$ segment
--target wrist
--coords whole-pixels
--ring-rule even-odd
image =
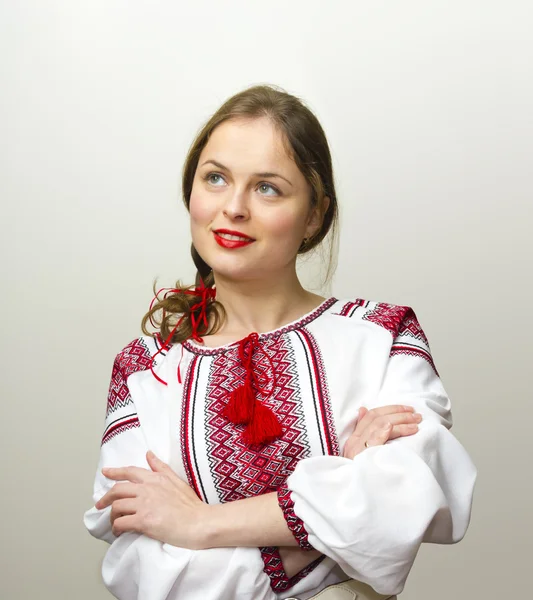
[[[222,504],[212,505],[205,504],[205,508],[200,515],[197,524],[197,539],[201,549],[206,549],[220,547],[224,545],[220,543],[224,536],[223,528],[224,519],[220,509],[224,507]]]

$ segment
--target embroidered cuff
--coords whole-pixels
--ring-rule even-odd
[[[310,573],[321,563],[326,556],[322,555],[311,563],[290,579],[285,572],[284,568],[278,547],[260,547],[261,556],[264,564],[263,571],[267,574],[270,579],[270,585],[272,590],[277,593],[284,592],[293,587],[298,582]]]
[[[283,514],[288,526],[295,538],[299,546],[304,550],[314,550],[313,546],[308,542],[308,534],[302,520],[298,518],[294,512],[294,502],[292,501],[291,492],[285,483],[277,491],[279,505],[283,512]]]

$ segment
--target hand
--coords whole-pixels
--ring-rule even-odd
[[[419,413],[415,413],[413,407],[400,405],[390,405],[369,410],[365,407],[360,407],[357,423],[354,431],[344,446],[343,456],[352,459],[367,448],[365,442],[370,446],[383,445],[388,441],[399,437],[412,435],[418,431],[418,424],[423,419]]]
[[[144,534],[161,542],[192,549],[202,548],[201,537],[201,528],[204,515],[209,506],[201,501],[193,490],[173,472],[171,468],[152,453],[148,451],[147,460],[151,470],[138,467],[105,468],[101,471],[107,478],[124,483],[117,483],[94,506],[100,510],[112,505],[110,516],[113,535],[118,536],[126,530]]]

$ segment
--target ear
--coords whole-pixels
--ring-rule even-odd
[[[306,230],[306,237],[311,237],[315,235],[317,231],[319,231],[323,221],[323,218],[328,209],[330,202],[330,198],[327,196],[325,196],[321,205],[318,205],[313,208],[309,218],[308,223]]]

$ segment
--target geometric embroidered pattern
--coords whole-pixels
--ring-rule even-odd
[[[395,305],[387,303],[379,303],[375,302],[373,307],[364,314],[360,319],[370,321],[387,329],[393,335],[393,342],[390,353],[390,357],[398,355],[418,356],[427,361],[438,376],[438,372],[433,361],[430,350],[428,340],[412,308],[408,306]],[[366,301],[358,299],[353,302],[347,302],[337,314],[344,316],[352,316],[358,307],[364,305]]]
[[[303,342],[306,351],[310,380],[314,383],[313,396],[317,423],[321,424],[319,428],[322,440],[322,450],[325,455],[338,456],[340,451],[329,393],[327,378],[321,351],[315,338],[310,331],[305,327],[296,333],[297,337]]]
[[[294,511],[294,504],[286,482],[300,460],[312,455],[306,426],[312,426],[313,443],[327,455],[339,455],[340,451],[328,387],[328,380],[319,343],[301,320],[277,331],[259,335],[260,350],[251,355],[252,367],[257,378],[254,387],[255,397],[275,414],[282,427],[282,435],[271,443],[248,445],[240,438],[245,425],[235,425],[224,416],[230,393],[243,384],[247,373],[241,361],[238,344],[229,344],[219,348],[203,348],[186,341],[183,346],[197,357],[190,364],[185,380],[180,434],[185,472],[190,484],[199,497],[216,496],[214,500],[222,503],[275,492],[286,522],[301,549],[311,550],[308,533],[303,522]],[[411,307],[357,300],[339,303],[336,314],[372,322],[389,331],[392,338],[390,356],[405,354],[420,356],[434,367],[426,337]],[[325,557],[319,558],[292,578],[286,576],[278,547],[260,547],[265,573],[269,576],[271,588],[277,593],[283,593],[312,571]],[[202,453],[200,463],[208,468],[209,484],[205,485],[206,472],[199,470],[194,440],[199,428],[203,428]],[[309,322],[336,302],[332,300],[322,305],[320,310],[305,318]],[[309,423],[304,420],[302,389],[306,390],[305,402]]]
[[[437,376],[440,376],[437,370],[431,355],[419,348],[413,347],[403,346],[397,345],[391,352],[390,356],[400,355],[404,355],[422,358],[428,362]]]
[[[362,320],[367,320],[383,327],[389,331],[394,338],[397,334],[401,323],[405,315],[411,309],[406,306],[395,305],[386,303],[376,303],[373,309],[367,312],[362,318]]]
[[[304,317],[285,326],[274,331],[259,334],[259,341],[262,343],[267,340],[277,338],[290,332],[301,328],[307,325],[324,313],[338,301],[335,297],[331,297],[326,300],[312,312],[308,314]],[[208,356],[209,355],[224,354],[231,346],[216,348],[203,347],[191,344],[189,340],[185,340],[182,345],[192,353]]]
[[[409,308],[398,328],[398,333],[393,342],[390,353],[390,357],[398,355],[417,356],[427,361],[438,377],[439,375],[433,360],[427,338],[413,310]]]
[[[135,372],[142,371],[148,369],[150,364],[151,356],[150,352],[145,342],[142,338],[137,338],[125,347],[116,357],[114,362],[108,394],[107,405],[107,417],[118,409],[126,407],[131,401],[131,397],[126,382],[128,376]]]
[[[288,578],[284,569],[282,560],[277,547],[260,547],[262,560],[264,564],[264,572],[269,576],[271,588],[276,592],[283,592],[292,587],[299,581],[312,572],[326,556],[321,556],[291,578]],[[296,515],[294,511],[294,504],[291,497],[291,492],[285,484],[277,490],[278,501],[289,529],[290,529],[299,545],[303,550],[312,550],[314,549],[308,540],[308,535],[303,522]]]
[[[281,335],[263,340],[261,351],[253,354],[252,361],[255,372],[267,376],[269,381],[264,391],[256,390],[258,399],[272,410],[281,424],[283,432],[280,438],[269,444],[259,445],[247,445],[239,438],[244,426],[231,423],[222,413],[228,401],[228,393],[241,384],[245,374],[236,346],[214,357],[211,364],[207,388],[205,423],[207,453],[212,479],[221,502],[237,500],[275,491],[282,485],[301,459],[310,455],[310,448],[306,433],[294,353],[287,336]],[[275,385],[272,395],[268,395],[274,379]]]
[[[398,337],[402,336],[411,337],[422,342],[429,348],[428,340],[412,308],[409,308],[401,323],[397,333]]]
[[[297,517],[294,511],[294,503],[291,496],[291,492],[286,484],[278,489],[278,502],[288,526],[302,550],[314,550],[313,546],[309,542],[308,537],[308,533],[305,528],[303,521]]]
[[[292,577],[290,579],[286,574],[278,547],[267,547],[260,548],[264,564],[264,572],[269,576],[271,589],[277,593],[283,592],[291,588],[310,573],[325,559],[325,555],[320,556]]]
[[[241,439],[242,425],[235,425],[222,415],[228,400],[228,393],[242,383],[245,372],[236,346],[214,357],[211,363],[207,386],[205,420],[207,455],[211,476],[221,503],[277,491],[294,470],[299,460],[310,456],[310,447],[306,431],[296,361],[289,335],[278,335],[262,339],[261,351],[253,353],[252,360],[253,370],[269,382],[265,390],[256,390],[257,398],[274,412],[282,426],[282,436],[267,445],[247,445]],[[287,590],[313,570],[320,561],[316,561],[290,579],[286,576],[278,547],[261,547],[260,551],[264,564],[264,572],[269,576],[271,588],[276,591]],[[275,386],[270,395],[270,387],[275,380]]]
[[[181,422],[179,435],[183,465],[189,485],[201,500],[207,502],[207,498],[204,490],[200,473],[196,469],[197,462],[195,438],[193,431],[193,417],[195,410],[201,410],[203,399],[202,394],[196,395],[197,388],[199,364],[203,359],[203,357],[196,355],[189,364],[187,369],[181,402],[182,403],[181,418]]]
[[[129,418],[119,419],[118,422],[114,423],[107,427],[102,437],[101,446],[108,442],[116,436],[121,433],[125,431],[140,427],[140,423],[138,418],[136,414],[132,414]]]
[[[133,404],[127,383],[127,378],[133,373],[148,369],[151,361],[151,354],[144,338],[138,338],[129,343],[115,358],[112,371],[108,394],[106,412],[106,426],[101,441],[102,445],[108,442],[121,433],[141,426]]]
[[[366,301],[358,298],[353,302],[349,302],[345,303],[340,312],[334,313],[333,314],[342,316],[346,316],[351,317],[354,313],[357,308],[364,305]]]

